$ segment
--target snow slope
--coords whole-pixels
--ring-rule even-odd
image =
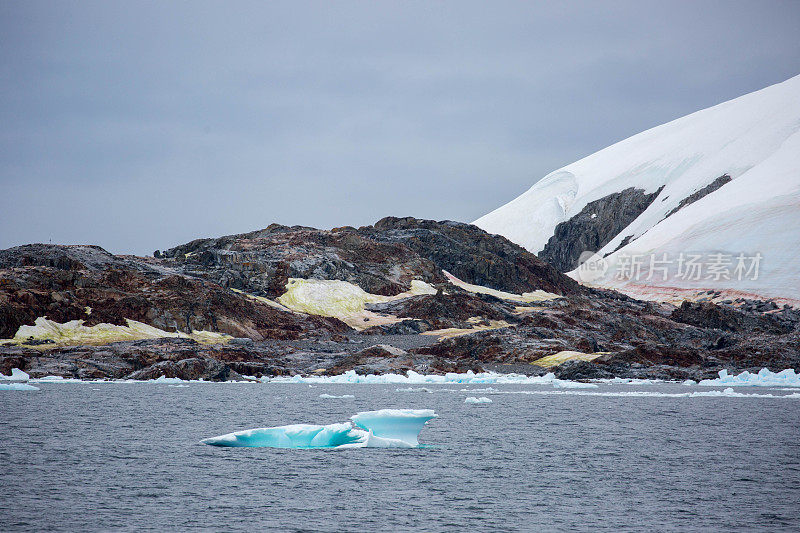
[[[599,251],[608,268],[592,283],[642,294],[642,289],[661,287],[684,289],[727,289],[764,296],[800,299],[800,264],[794,256],[800,240],[800,76],[642,132],[547,175],[519,197],[475,221],[476,226],[505,236],[536,254],[542,250],[558,224],[575,216],[590,202],[633,186],[650,194],[665,187],[647,209]],[[677,264],[672,264],[666,281],[659,270],[649,281],[649,257],[654,254],[663,259],[663,252],[671,262],[682,253],[699,253],[707,264],[710,254],[721,253],[732,256],[731,274],[739,253],[751,258],[757,253],[762,254],[757,280],[752,273],[741,280],[703,274],[702,279],[677,279]],[[682,200],[727,173],[733,181],[664,219]],[[634,256],[643,256],[641,275],[625,277],[619,270]],[[613,252],[629,234],[635,238],[625,246]],[[578,271],[569,274],[580,280]]]

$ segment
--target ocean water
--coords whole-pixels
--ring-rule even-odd
[[[177,387],[164,384],[42,383],[38,392],[0,391],[0,530],[131,531],[213,530],[340,531],[710,531],[800,531],[800,399],[745,397],[672,397],[667,395],[712,390],[673,385],[604,385],[592,390],[556,390],[550,386],[493,386],[499,393],[481,391],[485,386],[427,386],[432,392],[397,392],[397,385],[199,384]],[[198,443],[201,439],[243,429],[295,423],[329,423],[345,421],[355,412],[383,408],[433,408],[440,415],[421,432],[422,449],[295,450],[260,448],[216,448]],[[494,403],[481,405],[464,404],[466,396],[489,396]],[[736,393],[786,395],[791,391],[739,389]],[[596,395],[633,391],[661,394],[638,397]],[[319,398],[319,394],[354,395],[352,399]]]

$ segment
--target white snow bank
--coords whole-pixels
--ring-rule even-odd
[[[39,390],[39,388],[32,385],[25,383],[21,383],[13,382],[11,383],[0,383],[0,391],[6,390],[29,391],[35,390]]]
[[[752,393],[748,394],[735,392],[733,388],[729,387],[723,390],[703,391],[679,393],[672,393],[649,391],[635,391],[603,392],[571,390],[558,391],[550,390],[520,391],[504,391],[496,394],[553,395],[567,395],[586,396],[632,398],[704,398],[725,397],[755,399],[800,399],[800,393],[785,395],[762,394]]]
[[[768,296],[800,298],[800,268],[788,243],[796,243],[800,224],[800,179],[800,75],[789,80],[686,116],[633,136],[546,175],[518,198],[473,222],[490,233],[501,234],[532,252],[539,253],[554,234],[556,226],[580,213],[588,203],[633,186],[650,194],[664,187],[652,204],[597,252],[609,265],[593,283],[641,293],[646,288],[734,289]],[[682,252],[740,254],[763,254],[759,278],[738,279],[672,276],[666,280],[657,272],[648,277],[650,255],[659,258],[666,252],[673,261]],[[716,191],[664,218],[687,198],[726,173],[733,179]],[[618,271],[631,256],[645,256],[642,281],[616,279]]]
[[[702,386],[748,386],[771,387],[800,387],[800,376],[797,375],[794,369],[786,369],[776,373],[771,372],[768,368],[762,368],[756,375],[746,371],[734,376],[728,374],[727,370],[721,370],[719,373],[719,378],[703,380],[698,383]]]
[[[464,401],[465,404],[485,404],[492,403],[491,399],[487,397],[467,397]]]
[[[402,410],[385,409],[377,411],[360,412],[351,418],[352,423],[340,423],[325,425],[300,424],[245,430],[203,440],[201,442],[215,446],[238,447],[311,448],[352,448],[371,447],[412,448],[418,446],[418,434],[427,422],[437,416],[433,410]]]
[[[7,376],[0,373],[0,380],[26,381],[28,381],[30,376],[25,372],[17,368],[12,368],[11,374]]]
[[[350,399],[354,398],[354,395],[336,395],[324,394],[324,393],[319,395],[319,398],[326,399]]]
[[[501,299],[531,303],[536,302],[556,299],[562,296],[542,290],[537,290],[520,294],[516,294],[498,290],[483,286],[468,283],[461,280],[444,269],[443,272],[451,283],[469,292],[479,294],[487,294]]]
[[[598,386],[594,384],[568,381],[557,379],[553,373],[549,373],[543,376],[527,376],[520,374],[503,374],[492,372],[475,373],[471,371],[464,373],[449,373],[442,375],[430,375],[422,374],[409,370],[406,376],[398,374],[368,375],[360,375],[352,370],[339,375],[331,376],[302,376],[298,375],[290,377],[281,376],[272,378],[264,377],[260,379],[274,383],[357,384],[509,384],[538,385],[551,385],[564,388],[592,388]]]

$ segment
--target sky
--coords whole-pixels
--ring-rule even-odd
[[[200,2],[37,2],[0,1],[0,249],[32,242],[99,245],[114,253],[150,254],[196,238],[246,232],[276,223],[326,228],[370,224],[387,215],[471,221],[516,197],[548,173],[640,131],[800,74],[800,1],[458,2]]]

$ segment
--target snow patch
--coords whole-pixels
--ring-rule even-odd
[[[484,294],[490,295],[501,299],[524,302],[528,303],[555,299],[561,296],[542,290],[538,290],[521,294],[516,294],[498,290],[483,286],[466,283],[445,270],[442,271],[451,283],[471,293]]]

